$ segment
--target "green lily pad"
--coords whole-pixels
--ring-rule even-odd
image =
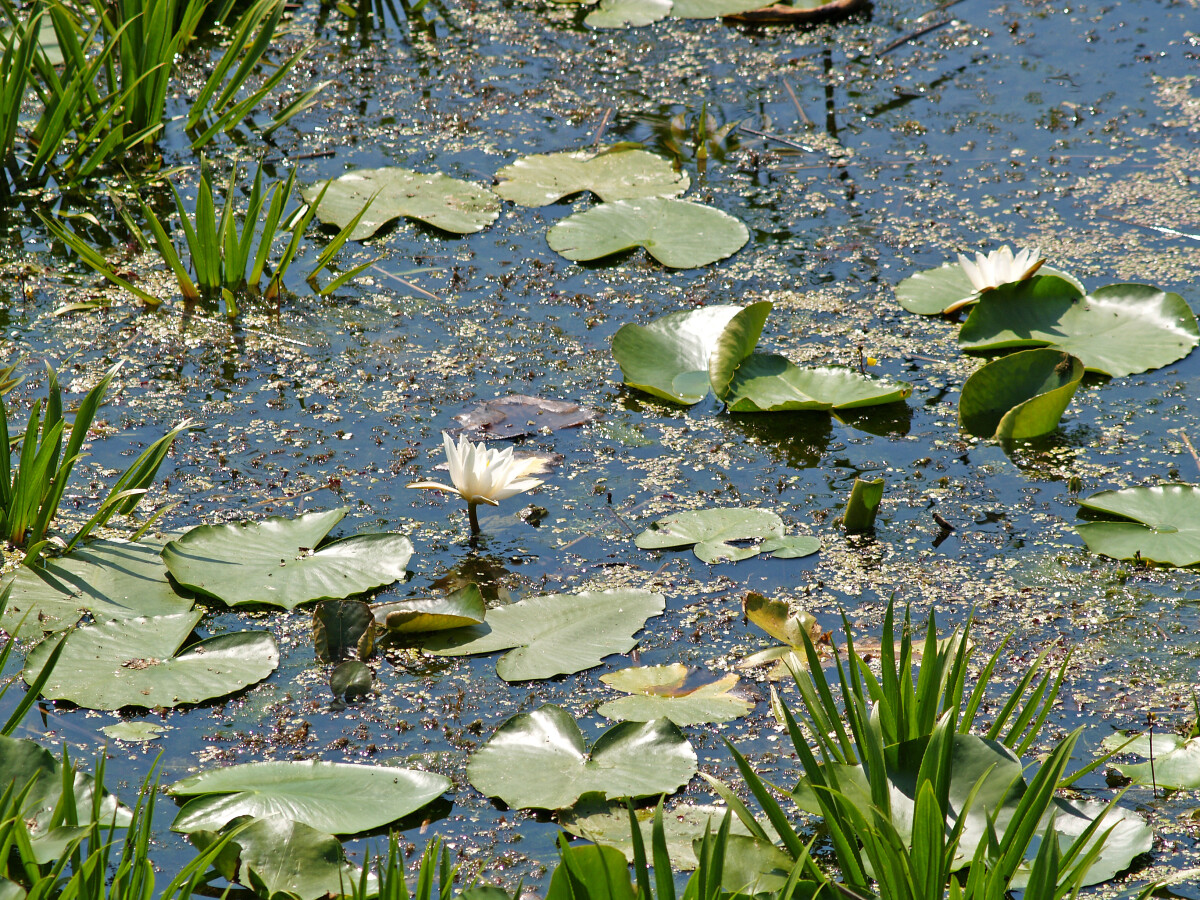
[[[369,202],[371,206],[351,234],[350,239],[359,241],[368,238],[393,219],[405,217],[419,220],[447,232],[465,234],[480,232],[498,217],[500,209],[498,198],[488,189],[438,173],[426,174],[398,167],[351,171],[330,182],[317,210],[317,216],[322,223],[344,228]],[[326,182],[319,182],[301,192],[306,203],[315,203]]]
[[[81,627],[66,638],[66,645],[41,693],[49,699],[68,700],[82,707],[113,710],[128,706],[148,708],[171,707],[228,695],[266,678],[279,664],[278,648],[272,634],[263,631],[222,634],[180,649],[202,617],[200,611],[151,618],[139,617],[107,621]],[[30,651],[22,677],[33,684],[53,647],[46,640]]]
[[[1061,416],[1073,397],[1084,374],[1084,366],[1077,358],[1055,349],[1041,348],[1014,353],[992,361],[971,375],[963,386],[959,406],[961,427],[969,433],[1002,441],[1024,439],[1046,434],[1056,429]]]
[[[1195,316],[1181,296],[1146,285],[1115,283],[1083,297],[1072,284],[1054,276],[1045,275],[985,292],[962,327],[958,341],[963,350],[982,351],[1015,347],[1050,346],[1078,357],[1087,369],[1119,377],[1160,368],[1185,357],[1200,343],[1200,333]]]
[[[590,27],[598,29],[611,29],[646,26],[669,16],[672,6],[672,0],[602,0],[597,8],[585,17],[584,23]]]
[[[160,739],[170,726],[150,722],[132,721],[126,721],[102,727],[101,731],[107,736],[115,740],[134,743],[142,743]]]
[[[687,172],[677,171],[669,160],[642,149],[621,149],[602,152],[570,151],[526,156],[499,170],[495,175],[499,182],[494,190],[501,197],[523,206],[541,207],[582,191],[591,191],[604,202],[647,197],[674,197],[685,192],[690,182]]]
[[[725,722],[744,716],[753,708],[753,703],[730,692],[738,685],[738,676],[731,674],[706,683],[688,684],[693,675],[686,666],[677,663],[669,665],[629,668],[601,676],[601,681],[615,689],[631,695],[602,704],[597,711],[609,719],[623,721],[649,721],[665,717],[680,726],[709,722]]]
[[[784,525],[782,519],[773,511],[757,508],[734,507],[684,511],[658,520],[635,537],[635,545],[642,549],[673,549],[693,545],[694,554],[703,561],[712,564],[724,559],[735,561],[752,557],[762,551],[759,544],[737,548],[731,543],[754,540],[762,541],[783,536]]]
[[[956,263],[946,263],[939,267],[917,273],[901,281],[895,288],[896,299],[902,307],[911,312],[924,315],[948,315],[977,302],[980,297],[962,266]],[[1067,273],[1043,265],[1037,272],[1044,276],[1055,276],[1069,283],[1082,295],[1085,289],[1079,281]]]
[[[735,218],[719,210],[688,201],[655,197],[606,203],[570,216],[551,228],[547,236],[550,248],[572,260],[592,260],[641,246],[663,265],[672,268],[692,268],[707,265],[732,255],[750,239],[745,225]]]
[[[94,539],[61,559],[48,560],[38,567],[21,566],[2,583],[12,589],[0,620],[0,628],[21,638],[39,637],[44,633],[61,631],[73,625],[88,611],[97,619],[168,615],[187,612],[194,602],[177,594],[171,587],[161,558],[162,544],[147,541],[135,543]]]
[[[638,797],[672,792],[688,782],[697,771],[697,757],[678,727],[665,718],[645,723],[621,722],[606,730],[587,753],[582,733],[570,714],[555,705],[546,705],[533,712],[519,714],[507,720],[472,756],[466,768],[471,785],[487,796],[498,798],[513,808],[563,809],[571,805],[584,793],[597,792],[609,797]]]
[[[759,548],[761,553],[769,554],[776,558],[782,559],[789,558],[802,558],[816,553],[820,550],[821,542],[819,538],[807,535],[789,535],[780,537],[771,537],[763,541]]]
[[[724,400],[731,412],[812,411],[847,410],[902,401],[911,394],[912,388],[906,383],[874,378],[850,369],[827,367],[802,368],[795,365],[781,355],[756,353],[745,358],[738,367]]]
[[[621,326],[612,338],[612,353],[621,368],[625,384],[666,400],[688,405],[700,402],[709,391],[709,359],[718,339],[727,325],[744,308],[731,305],[716,305],[693,310],[685,310],[666,314],[644,326],[628,323]]]
[[[1074,525],[1092,552],[1118,559],[1139,559],[1181,567],[1200,564],[1200,488],[1187,484],[1162,484],[1162,485],[1101,492],[1080,500],[1080,513],[1095,520]]]
[[[262,897],[291,897],[307,900],[348,895],[361,881],[361,871],[346,861],[342,846],[335,837],[281,816],[271,816],[251,821],[243,817],[222,831],[227,832],[244,825],[217,857],[214,867],[225,880],[246,886]],[[222,838],[223,832],[199,831],[188,837],[202,853]]]
[[[335,697],[343,697],[348,701],[359,699],[369,694],[373,686],[373,674],[368,666],[357,659],[349,659],[336,666],[330,674],[330,688]]]
[[[313,632],[316,657],[323,662],[336,662],[345,658],[352,652],[357,653],[359,660],[368,658],[373,648],[374,618],[370,606],[362,601],[333,600],[320,603],[313,610]]]
[[[1083,846],[1082,855],[1086,856],[1096,844],[1102,842],[1098,855],[1093,859],[1081,884],[1085,886],[1106,882],[1127,869],[1137,856],[1151,851],[1153,844],[1153,831],[1135,811],[1097,801],[1070,801],[1056,797],[1053,804],[1053,829],[1057,836],[1061,847],[1070,846],[1099,816],[1104,815],[1099,831]],[[1010,883],[1011,888],[1020,889],[1027,886],[1029,873],[1019,871]],[[1044,831],[1050,823],[1044,820],[1041,825]]]
[[[577,672],[600,664],[605,656],[630,651],[637,643],[633,635],[642,628],[649,617],[661,614],[666,606],[663,595],[640,590],[626,589],[568,595],[557,594],[528,598],[511,605],[490,611],[484,624],[435,634],[426,644],[426,649],[440,656],[473,655],[510,649],[497,663],[497,674],[506,681],[538,679]]]
[[[1154,763],[1114,764],[1117,770],[1138,784],[1185,790],[1200,789],[1200,738],[1185,738],[1176,734],[1155,732],[1152,739],[1148,734],[1139,735],[1132,740],[1125,734],[1112,735],[1104,739],[1102,746],[1105,751],[1116,751],[1151,758]]]
[[[393,634],[407,634],[440,631],[481,624],[485,618],[485,604],[479,587],[472,583],[447,595],[429,598],[417,598],[379,604],[373,607],[375,621]]]
[[[304,514],[294,519],[275,517],[256,522],[200,526],[166,545],[161,555],[172,576],[182,585],[224,601],[227,605],[262,604],[291,609],[315,599],[339,599],[402,579],[413,548],[406,536],[388,533],[358,535],[319,546],[331,529],[345,516],[345,508]]]
[[[333,834],[355,834],[377,828],[418,810],[451,788],[450,780],[440,775],[408,769],[306,760],[246,763],[203,772],[172,784],[167,791],[176,797],[192,797],[180,811],[170,828],[182,833],[219,829],[240,816],[281,816]]]
[[[34,785],[25,796],[19,810],[32,836],[36,838],[49,834],[55,822],[54,809],[62,800],[63,771],[62,762],[33,741],[0,735],[0,783],[19,793],[32,781]],[[76,771],[72,778],[76,820],[83,822],[91,821],[96,788],[94,780],[84,773]],[[104,792],[99,805],[99,820],[105,822],[115,821],[120,828],[129,825],[132,817],[128,808],[119,804],[114,796]]]
[[[708,372],[710,384],[716,397],[723,400],[728,394],[739,368],[752,353],[758,342],[767,317],[773,307],[769,301],[762,301],[743,308],[730,320],[718,336],[708,360]]]

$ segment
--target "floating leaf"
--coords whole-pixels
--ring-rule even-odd
[[[375,621],[394,634],[405,634],[441,631],[481,624],[485,618],[485,604],[479,587],[472,583],[448,595],[430,598],[417,598],[380,604],[374,607]]]
[[[67,556],[34,567],[22,566],[3,582],[12,587],[8,602],[0,619],[0,628],[19,637],[40,637],[42,633],[64,630],[77,622],[85,611],[100,619],[166,615],[187,612],[194,602],[177,594],[171,587],[161,557],[162,545],[150,541],[135,543],[94,539]]]
[[[741,666],[752,667],[770,663],[775,664],[767,676],[774,681],[790,675],[790,667],[799,670],[807,668],[807,658],[803,637],[805,633],[814,644],[820,644],[823,632],[817,620],[805,610],[793,610],[789,604],[783,601],[769,599],[757,592],[749,592],[743,601],[743,611],[746,619],[783,644],[751,655],[742,660]]]
[[[399,217],[416,219],[448,232],[466,234],[481,231],[498,217],[500,208],[498,198],[488,189],[438,173],[425,174],[398,167],[351,171],[330,182],[317,210],[317,216],[322,223],[342,228],[348,225],[368,202],[371,206],[350,235],[350,239],[360,241],[371,236],[388,222]],[[306,203],[315,203],[326,182],[319,182],[301,192]]]
[[[102,727],[101,731],[107,736],[113,739],[128,742],[147,742],[159,739],[170,726],[148,722],[128,721]]]
[[[438,656],[472,655],[510,649],[497,663],[497,673],[506,681],[538,679],[577,672],[598,665],[608,655],[627,652],[638,643],[633,636],[650,617],[661,614],[665,607],[664,595],[628,589],[570,595],[555,594],[525,599],[515,604],[490,611],[484,624],[437,634],[425,646]]]
[[[263,631],[227,633],[195,643],[181,650],[202,615],[196,611],[165,616],[110,620],[82,627],[66,637],[66,646],[41,692],[46,698],[68,700],[82,707],[113,710],[128,706],[148,708],[171,707],[228,695],[266,678],[279,664],[278,648],[272,635]],[[46,640],[30,651],[22,677],[30,684],[37,678],[53,646]]]
[[[599,411],[570,402],[549,400],[518,394],[485,401],[472,409],[453,417],[462,427],[447,431],[453,438],[466,431],[476,437],[511,439],[526,435],[580,426],[597,420],[601,415]]]
[[[645,722],[664,717],[681,726],[710,722],[724,722],[746,715],[753,707],[753,703],[731,693],[738,683],[738,677],[731,674],[707,683],[694,684],[688,682],[695,677],[686,666],[677,663],[671,665],[629,668],[601,676],[601,681],[615,689],[633,695],[604,703],[597,709],[600,714],[612,720]]]
[[[304,900],[344,896],[361,881],[361,871],[345,860],[343,848],[335,837],[281,816],[271,816],[251,821],[240,819],[226,828],[225,833],[244,825],[217,858],[213,866],[226,880],[246,886],[262,897],[293,897]],[[222,832],[206,831],[195,832],[189,837],[202,853],[222,838]]]
[[[693,268],[710,264],[733,254],[749,240],[749,233],[745,225],[735,218],[721,211],[688,201],[662,198],[647,198],[606,203],[572,215],[553,226],[547,236],[550,248],[572,260],[592,260],[641,246],[662,264],[671,268]]]
[[[369,667],[358,659],[353,659],[343,662],[334,668],[330,675],[330,688],[335,697],[343,697],[348,701],[363,697],[370,693],[373,686],[373,675]]]
[[[323,662],[334,662],[342,660],[352,652],[358,652],[360,660],[369,656],[370,643],[368,638],[367,654],[360,652],[360,642],[373,633],[374,619],[371,607],[363,601],[334,600],[321,602],[313,610],[313,636],[317,659]]]
[[[759,9],[771,5],[775,0],[674,0],[671,12],[673,18],[704,19],[726,17]]]
[[[948,315],[978,301],[980,296],[962,266],[957,263],[946,263],[939,267],[917,273],[901,281],[895,288],[896,299],[905,310],[924,315]],[[1075,288],[1078,295],[1084,294],[1084,286],[1071,275],[1043,265],[1038,271],[1039,275],[1057,277]]]
[[[1138,559],[1181,567],[1200,564],[1200,488],[1187,484],[1162,484],[1162,485],[1101,492],[1079,501],[1082,514],[1095,520],[1077,524],[1075,528],[1092,552],[1118,559]]]
[[[473,755],[466,769],[471,784],[487,796],[499,798],[512,808],[561,809],[571,805],[584,793],[596,791],[608,797],[637,797],[672,792],[688,782],[697,771],[696,755],[676,725],[665,719],[645,723],[621,722],[609,728],[597,739],[590,753],[586,752],[583,736],[571,715],[555,705],[546,705],[531,713],[518,714],[505,722]]]
[[[718,305],[669,313],[644,326],[628,323],[621,326],[612,338],[612,352],[622,371],[625,384],[664,399],[688,405],[699,402],[709,391],[708,365],[712,351],[725,327],[744,308],[730,305]]]
[[[1152,737],[1148,734],[1141,734],[1132,739],[1125,733],[1107,736],[1102,743],[1103,749],[1109,752],[1116,751],[1150,758],[1153,762],[1130,764],[1114,764],[1117,770],[1138,784],[1185,790],[1200,790],[1200,738],[1187,738],[1171,733],[1155,732]]]
[[[609,29],[644,26],[663,19],[667,17],[672,7],[672,0],[601,0],[599,6],[585,17],[584,23],[592,28]]]
[[[820,539],[812,536],[804,535],[791,535],[780,537],[772,537],[763,541],[759,548],[761,553],[767,553],[779,559],[790,558],[802,558],[816,553],[820,550],[821,544]]]
[[[969,433],[1002,441],[1026,439],[1046,434],[1056,429],[1061,416],[1073,397],[1084,374],[1084,366],[1077,358],[1054,349],[1044,348],[1013,353],[990,362],[971,375],[963,386],[959,406],[961,427]]]
[[[346,513],[345,508],[304,514],[294,519],[272,517],[261,521],[199,526],[165,546],[162,556],[172,576],[181,584],[220,599],[229,605],[264,604],[290,609],[313,600],[342,598],[402,579],[413,548],[406,536],[388,533],[358,535],[329,543],[316,549]]]
[[[873,378],[850,369],[827,367],[801,368],[780,355],[755,353],[746,358],[737,369],[724,400],[731,412],[812,411],[845,410],[879,405],[901,401],[911,394],[912,388],[905,383]]]
[[[355,834],[380,827],[425,806],[450,788],[450,781],[441,775],[408,769],[304,760],[246,763],[203,772],[172,784],[167,791],[173,795],[193,798],[183,806],[171,827],[174,831],[188,833],[203,829],[216,830],[242,815],[263,817],[281,816],[333,834]]]
[[[55,807],[62,803],[63,769],[62,762],[33,741],[0,735],[0,783],[18,793],[33,781],[33,786],[24,797],[18,810],[33,837],[44,836],[62,820],[54,817]],[[92,818],[96,787],[93,778],[76,770],[72,779],[76,821],[88,822]],[[131,814],[127,808],[119,804],[114,796],[105,792],[100,802],[98,818],[103,822],[115,821],[120,828],[130,824]]]
[[[642,149],[619,149],[601,153],[573,151],[526,156],[496,172],[498,183],[494,190],[501,197],[524,206],[539,207],[583,191],[591,191],[604,202],[649,197],[674,197],[685,192],[690,184],[686,172],[677,171],[669,160]]]
[[[958,342],[964,350],[976,351],[1033,346],[1050,346],[1078,357],[1087,369],[1118,377],[1159,368],[1187,356],[1200,342],[1200,333],[1195,316],[1181,296],[1146,285],[1115,283],[1083,297],[1072,284],[1054,276],[1045,275],[985,292],[962,327]]]
[[[694,554],[703,561],[711,564],[724,559],[735,561],[755,556],[760,552],[761,546],[734,547],[731,542],[738,542],[782,537],[784,528],[783,520],[773,511],[757,508],[741,508],[735,507],[685,511],[660,519],[635,537],[635,545],[642,549],[671,549],[693,545]]]
[[[764,24],[796,25],[822,22],[850,15],[869,6],[869,0],[792,0],[788,3],[774,3],[768,6],[755,8],[741,13],[727,14],[725,18],[730,21],[759,25]]]

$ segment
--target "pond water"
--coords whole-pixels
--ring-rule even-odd
[[[811,28],[756,28],[671,19],[637,30],[591,31],[576,8],[528,2],[430,4],[421,15],[363,2],[357,20],[308,0],[292,13],[295,35],[317,43],[288,90],[329,79],[317,105],[271,138],[269,175],[283,175],[294,160],[304,185],[354,168],[399,165],[490,185],[494,171],[522,155],[628,140],[680,158],[693,183],[687,195],[742,219],[752,238],[737,255],[704,269],[667,270],[639,251],[585,265],[568,262],[546,246],[546,228],[594,201],[582,196],[533,211],[507,203],[490,229],[462,238],[402,220],[341,259],[380,257],[366,275],[322,299],[296,275],[279,304],[251,303],[232,326],[217,311],[170,302],[151,312],[113,291],[110,305],[54,314],[105,292],[17,208],[6,210],[0,325],[29,377],[13,397],[30,401],[44,390],[38,359],[53,360],[72,390],[85,389],[111,360],[130,360],[101,415],[109,425],[72,485],[83,516],[130,454],[186,415],[207,426],[180,439],[153,502],[180,502],[161,522],[165,528],[348,506],[340,532],[399,530],[415,543],[410,580],[378,594],[380,600],[421,595],[460,581],[481,580],[491,601],[625,585],[664,592],[668,611],[642,631],[637,660],[728,669],[769,640],[741,617],[741,599],[750,589],[803,606],[837,634],[843,609],[857,632],[876,637],[889,595],[950,627],[976,610],[976,639],[986,650],[1014,631],[999,681],[1013,681],[1042,647],[1075,654],[1052,736],[1084,724],[1083,761],[1113,729],[1187,721],[1200,667],[1200,575],[1192,570],[1144,569],[1087,554],[1072,528],[1078,490],[1200,478],[1184,436],[1200,441],[1200,354],[1144,376],[1086,379],[1056,433],[1010,450],[959,434],[957,392],[978,361],[957,351],[954,323],[901,311],[892,290],[900,279],[972,249],[1030,245],[1089,286],[1145,281],[1200,303],[1200,8],[1195,1],[877,3],[866,16]],[[156,759],[163,784],[212,765],[273,758],[418,763],[455,781],[446,803],[405,826],[412,846],[442,834],[464,862],[535,885],[556,858],[554,822],[496,806],[466,784],[466,758],[507,717],[554,701],[577,715],[590,741],[607,725],[594,708],[615,695],[597,676],[630,664],[625,656],[578,675],[509,685],[496,678],[494,656],[440,661],[400,651],[378,661],[373,699],[336,709],[313,653],[310,612],[213,610],[201,622],[204,635],[261,626],[277,635],[283,660],[270,680],[224,702],[163,714],[121,715],[47,706],[21,732],[85,756],[105,745],[99,727],[132,717],[169,726],[163,741],[109,747],[109,786],[131,794]],[[914,385],[905,405],[836,419],[824,414],[728,415],[712,399],[681,409],[622,388],[609,343],[620,325],[699,305],[773,301],[761,347],[801,363],[855,364],[860,351],[880,361],[873,371]],[[602,422],[520,442],[563,457],[539,491],[481,511],[483,536],[472,545],[461,503],[404,485],[442,472],[441,431],[475,403],[512,392],[580,402],[602,411]],[[819,556],[706,565],[687,552],[640,552],[631,536],[667,511],[709,506],[765,506],[824,543]],[[741,673],[754,713],[729,725],[686,729],[706,772],[731,778],[725,735],[782,782],[789,776],[761,671]],[[1147,814],[1164,839],[1138,878],[1185,864],[1197,853],[1194,793],[1154,797],[1135,786],[1123,801]],[[856,475],[885,478],[886,491],[875,536],[847,537],[834,523]],[[169,872],[191,852],[168,828],[174,803],[163,798],[155,861]],[[258,156],[264,143],[245,129],[212,154],[218,168]],[[697,164],[694,128],[702,112],[734,129]],[[177,130],[167,130],[165,162],[189,167],[175,180],[194,193],[196,164]],[[71,204],[120,223],[101,190]],[[118,246],[128,239],[117,224],[88,234]],[[355,858],[384,841],[377,835],[346,843]],[[127,263],[157,279],[150,255]],[[1084,790],[1110,795],[1100,774]]]

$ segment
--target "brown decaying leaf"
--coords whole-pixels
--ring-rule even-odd
[[[845,16],[866,8],[869,4],[869,0],[832,0],[820,6],[809,8],[778,4],[746,12],[723,17],[727,21],[752,24],[782,24],[789,25],[815,23]]]
[[[453,438],[465,432],[473,437],[491,439],[507,439],[582,425],[597,420],[602,414],[597,410],[566,401],[548,400],[526,395],[516,394],[485,401],[453,418],[461,424],[448,432]]]

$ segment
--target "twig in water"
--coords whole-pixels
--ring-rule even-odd
[[[1132,226],[1156,231],[1162,233],[1200,241],[1200,234],[1193,234],[1180,231],[1163,226],[1147,225],[1142,223],[1134,222],[1110,216],[1100,214],[1099,217],[1112,221]]]
[[[788,146],[808,152],[815,152],[815,148],[800,143],[783,137],[752,129],[744,125],[739,125],[738,129],[743,132]]]
[[[399,282],[413,291],[426,296],[440,303],[442,302],[441,298],[435,294],[418,286],[407,280],[376,265],[371,268],[390,278]]]
[[[939,29],[955,20],[951,17],[937,22],[933,23],[894,41],[875,54],[877,58],[881,57],[906,44],[935,30]]]
[[[1185,431],[1180,428],[1179,433],[1185,445],[1188,449],[1194,460],[1198,468],[1200,468],[1200,454]]]
[[[616,510],[610,503],[605,506],[613,515],[620,524],[632,535],[636,535],[636,532]]]
[[[805,126],[811,126],[813,124],[800,104],[790,84],[786,78],[781,78],[782,82],[786,90],[796,109],[801,120]]]
[[[593,149],[598,148],[602,137],[610,120],[613,111],[613,107],[607,107],[604,112],[600,125],[598,127],[593,143]]]

